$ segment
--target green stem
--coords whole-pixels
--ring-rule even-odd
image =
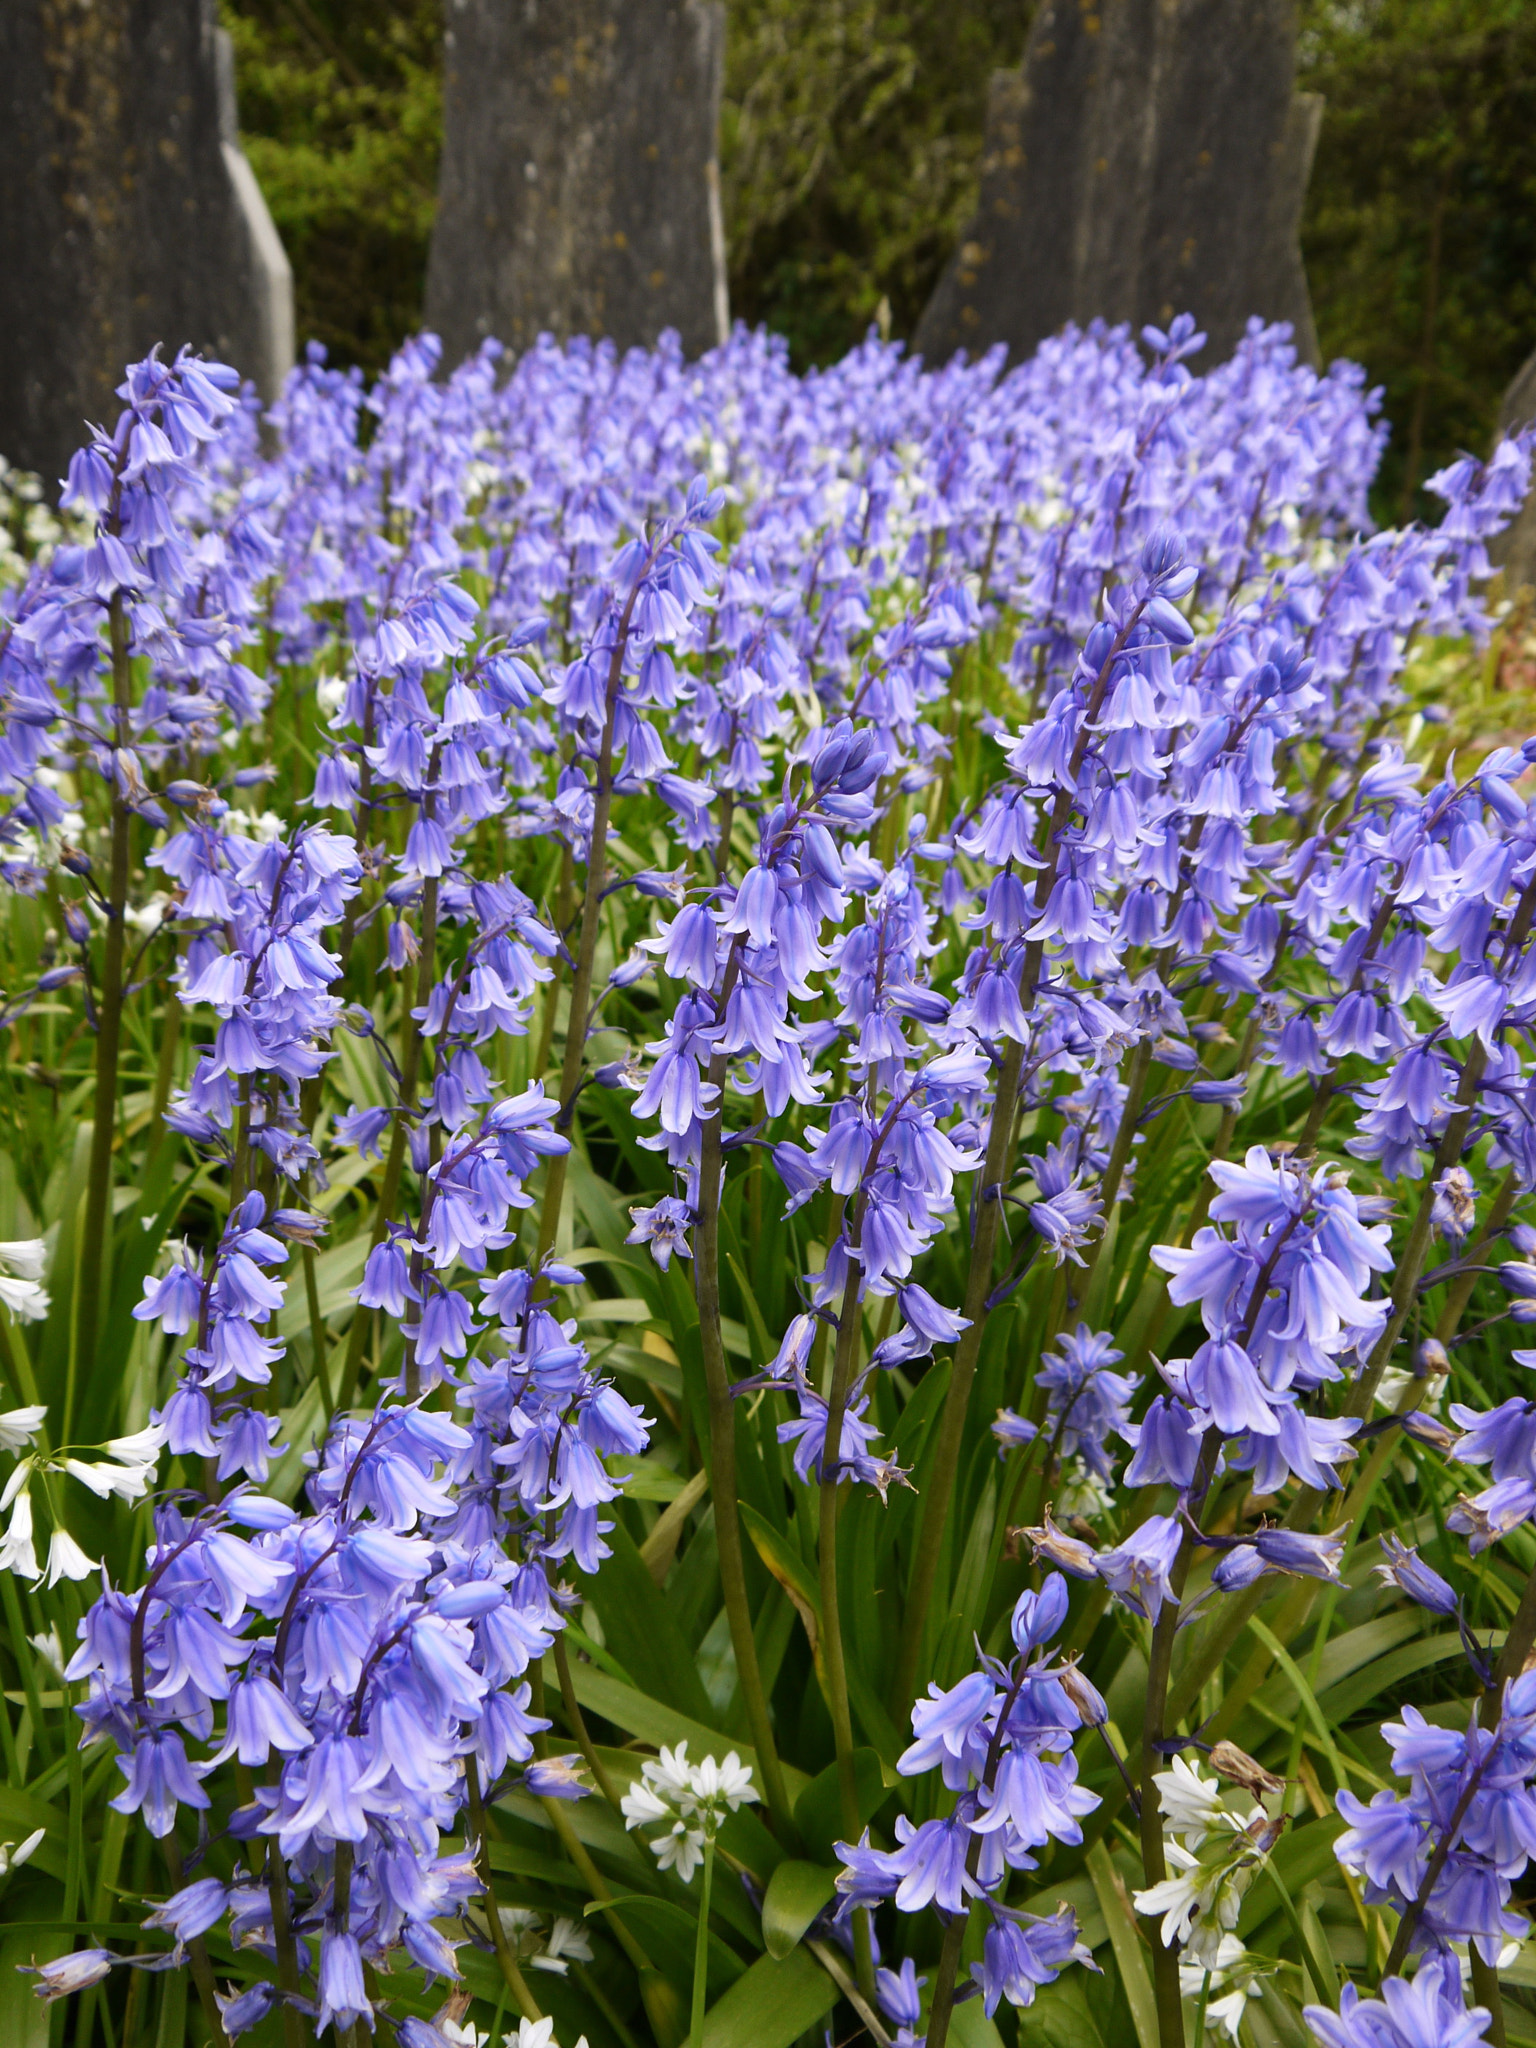
[[[321,1311],[315,1250],[312,1244],[307,1243],[300,1247],[315,1373],[319,1382],[326,1421],[330,1421],[336,1409],[330,1378],[325,1320]]]
[[[1127,1090],[1111,1152],[1099,1190],[1102,1207],[1102,1226],[1087,1256],[1085,1269],[1077,1278],[1073,1289],[1078,1299],[1086,1303],[1109,1236],[1116,1198],[1130,1157],[1147,1081],[1152,1063],[1152,1050],[1149,1042],[1143,1039],[1133,1050],[1127,1081]]]
[[[926,1492],[907,1592],[891,1704],[898,1721],[905,1719],[915,1688],[948,1513],[958,1469],[970,1393],[977,1366],[1013,1140],[1024,1052],[1021,1044],[1009,1040],[1000,1066],[980,1184],[963,1311],[969,1322],[958,1341]],[[1114,664],[1146,606],[1137,605],[1113,641],[1086,701],[1066,774],[1057,792],[1044,836],[1043,859],[1034,902],[1044,908],[1055,885],[1063,840],[1077,800],[1077,782]],[[1032,1009],[1044,961],[1044,940],[1027,943],[1020,971],[1020,1004],[1026,1018]]]
[[[937,1968],[926,2036],[927,2048],[945,2048],[953,2009],[955,1987],[969,1915],[968,1909],[954,1916],[946,1925]]]
[[[1023,1061],[1023,1046],[1010,1040],[1001,1066],[977,1200],[977,1214],[963,1310],[968,1322],[957,1343],[910,1572],[901,1639],[891,1699],[893,1713],[903,1720],[915,1690],[928,1614],[933,1597],[943,1536],[958,1468],[970,1392],[976,1374],[1001,1213],[1001,1193],[1006,1174]]]
[[[605,693],[605,717],[598,758],[581,925],[572,978],[560,1086],[562,1117],[568,1117],[573,1109],[584,1060],[594,962],[600,926],[606,868],[607,839],[612,800],[612,766],[615,714],[620,688],[623,657],[639,586],[638,579],[625,602],[616,633]],[[537,1259],[540,1265],[555,1243],[566,1177],[567,1153],[550,1160],[541,1204]]]
[[[285,2048],[305,2048],[306,2031],[302,2014],[292,2000],[301,1992],[296,1943],[291,1920],[288,1876],[285,1864],[275,1841],[269,1843],[267,1855],[267,1889],[272,1912],[278,1983],[285,1996],[282,2007]]]
[[[1169,1680],[1183,1584],[1192,1545],[1186,1536],[1170,1577],[1172,1595],[1163,1602],[1154,1625],[1145,1703],[1140,1780],[1140,1834],[1144,1873],[1149,1888],[1167,1878],[1162,1815],[1152,1778],[1164,1761],[1157,1747],[1166,1732]],[[1160,2048],[1184,2048],[1184,2037],[1177,1951],[1158,1938],[1151,1942],[1152,1972]]]
[[[411,1014],[416,993],[429,1000],[438,903],[438,883],[434,877],[424,884],[421,938],[413,986],[403,983],[401,1026],[402,1043],[398,1105],[370,1237],[370,1251],[383,1241],[398,1201],[407,1145],[407,1119],[415,1113],[423,1040]],[[354,1313],[335,1406],[345,1412],[355,1397],[373,1312],[359,1305]]]
[[[1487,2008],[1490,2016],[1487,2038],[1491,2048],[1507,2048],[1507,2039],[1499,1976],[1496,1968],[1485,1961],[1474,1944],[1470,1951],[1472,1987],[1475,2002]]]
[[[354,1857],[352,1845],[346,1842],[336,1844],[333,1854],[333,1874],[330,1925],[341,1933],[349,1932],[350,1924],[350,1891]],[[360,2048],[358,2023],[354,2021],[344,2027],[333,2022],[338,2048]]]
[[[476,1863],[484,1891],[486,1916],[495,1954],[503,1979],[525,2018],[537,2024],[543,2015],[511,1950],[496,1902],[488,1832],[482,1799],[476,1757],[470,1756],[464,1761],[469,1823],[476,1839]]]
[[[690,2032],[690,2048],[703,2048],[705,2014],[707,1999],[707,1975],[710,1908],[715,1851],[713,1836],[706,1836],[703,1854],[701,1892],[693,1971]]]
[[[106,902],[102,981],[98,1006],[91,1153],[77,1282],[77,1352],[88,1373],[94,1365],[100,1303],[110,1283],[107,1267],[112,1203],[114,1140],[121,1044],[127,902],[130,873],[130,813],[115,773],[110,780],[110,868]],[[130,740],[131,672],[127,622],[120,590],[111,597],[109,609],[115,747],[125,748]],[[69,1436],[72,1416],[63,1418],[64,1438]]]
[[[1204,1973],[1196,2014],[1193,2048],[1204,2048],[1208,2002],[1211,1985],[1211,1972],[1208,1967]]]
[[[560,988],[560,960],[558,955],[553,963],[553,972],[544,989],[539,1040],[532,1070],[532,1078],[542,1078],[547,1072],[551,1052]],[[570,919],[574,877],[574,862],[570,847],[565,845],[563,852],[554,910],[555,929],[562,935]]]
[[[613,1892],[577,1835],[564,1801],[545,1796],[542,1804],[566,1855],[594,1900],[606,1905],[613,1900]],[[611,1931],[634,1968],[643,1973],[654,1968],[648,1955],[616,1910],[606,1916]]]
[[[616,1812],[620,1811],[620,1800],[593,1743],[576,1696],[564,1634],[560,1632],[554,1637],[554,1657],[561,1693],[562,1705],[568,1728],[590,1770],[603,1797]]]
[[[196,1987],[213,2048],[229,2048],[216,1993],[213,1973],[204,1940],[199,1936],[186,1943],[192,1978]],[[180,1890],[186,1881],[180,1849],[175,1836],[166,1835],[161,1844],[173,1890]]]
[[[840,1612],[837,1546],[839,1510],[841,1440],[859,1333],[859,1262],[850,1256],[841,1309],[822,1451],[819,1497],[819,1575],[822,1660],[834,1737],[842,1824],[849,1843],[858,1840],[860,1821],[851,1714]],[[874,1961],[867,1913],[858,1914],[855,1923],[855,1959],[860,1988],[867,2000],[874,1997]],[[849,1238],[858,1239],[856,1224]]]
[[[708,1077],[715,1090],[715,1108],[703,1128],[694,1260],[701,1352],[706,1384],[710,1454],[709,1471],[721,1582],[738,1675],[768,1806],[781,1841],[788,1850],[798,1839],[775,1739],[757,1651],[746,1578],[738,1504],[735,1431],[737,1415],[725,1357],[719,1293],[719,1210],[723,1165],[721,1129],[725,1054],[713,1053]],[[739,942],[727,966],[719,1005],[723,1014],[739,959]]]

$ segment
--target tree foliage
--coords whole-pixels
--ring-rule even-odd
[[[1324,355],[1359,359],[1384,386],[1394,433],[1378,487],[1382,513],[1397,518],[1428,511],[1418,487],[1458,448],[1483,449],[1492,431],[1502,391],[1536,343],[1536,14],[1521,0],[1312,0],[1302,42],[1303,82],[1326,96],[1327,106],[1307,209],[1304,248]]]

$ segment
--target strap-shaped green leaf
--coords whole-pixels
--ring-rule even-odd
[[[766,1955],[753,1964],[707,2013],[703,2033],[703,2048],[787,2048],[830,2013],[839,1995],[835,1983],[800,1946],[781,1961]]]
[[[765,1893],[762,1911],[763,1937],[770,1956],[782,1960],[795,1948],[817,1916],[835,1895],[835,1873],[829,1866],[788,1858],[774,1870]]]

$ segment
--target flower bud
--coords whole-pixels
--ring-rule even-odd
[[[1230,1741],[1223,1740],[1216,1743],[1210,1752],[1210,1763],[1220,1776],[1238,1785],[1258,1798],[1268,1794],[1281,1794],[1285,1789],[1285,1780],[1268,1771],[1247,1753]]]

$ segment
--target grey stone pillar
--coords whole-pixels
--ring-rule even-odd
[[[1536,490],[1533,490],[1511,524],[1489,542],[1488,553],[1493,566],[1504,569],[1506,591],[1510,596],[1536,585]],[[1536,353],[1531,354],[1508,387],[1501,404],[1494,442],[1536,421]]]
[[[112,422],[123,366],[161,342],[168,354],[187,343],[231,363],[272,397],[293,358],[292,281],[282,247],[237,138],[228,43],[216,26],[214,0],[0,0],[0,453],[54,482],[84,435],[85,421]]]
[[[725,40],[723,8],[711,0],[448,0],[444,146],[427,288],[427,324],[441,335],[450,367],[491,335],[520,351],[540,334],[610,336],[621,346],[650,345],[667,326],[678,330],[686,353],[698,354],[724,337],[728,321],[715,149]]]
[[[1251,314],[1293,323],[1302,355],[1315,360],[1316,344],[1297,232],[1322,110],[1320,98],[1295,93],[1293,0],[1044,0],[1033,22],[1021,70],[993,77],[977,211],[923,315],[914,344],[930,361],[941,362],[961,346],[975,353],[1001,340],[1019,358],[1071,319],[1167,323],[1178,311],[1193,311],[1209,337],[1208,363],[1230,352]]]

